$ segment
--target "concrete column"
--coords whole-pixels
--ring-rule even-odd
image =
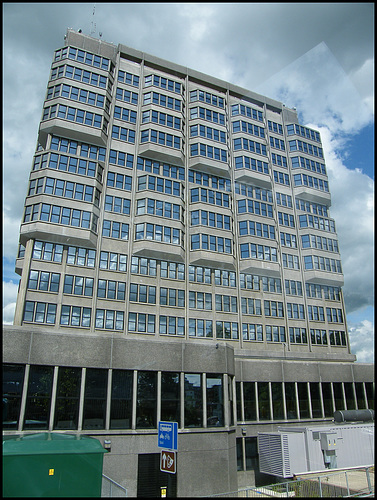
[[[14,319],[14,325],[21,325],[23,317],[24,305],[26,297],[29,273],[31,262],[34,243],[34,239],[29,239],[26,244],[24,256],[23,261],[23,266],[21,278],[19,284],[19,288],[16,305]]]

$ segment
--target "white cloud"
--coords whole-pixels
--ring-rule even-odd
[[[357,356],[357,361],[367,363],[374,363],[374,324],[370,321],[364,320],[359,323],[355,324],[349,324],[348,327],[350,340],[351,352]]]
[[[374,87],[374,59],[370,58],[363,62],[363,64],[357,69],[349,73],[349,77],[350,79],[357,89],[366,105],[371,109],[374,109],[374,95],[373,91]]]
[[[327,169],[332,202],[329,215],[335,219],[345,282],[343,292],[348,313],[374,303],[374,181],[361,171],[347,168],[345,151],[348,139],[354,134],[373,121],[373,110],[362,98],[325,43],[321,43],[285,68],[262,85],[259,91],[285,103],[291,107],[296,106],[303,124],[320,131]],[[358,71],[359,79],[370,70],[368,63],[365,68]]]
[[[344,71],[325,43],[322,42],[289,65],[258,87],[257,91],[283,102],[289,107],[295,107],[306,123],[310,122],[317,126],[327,126],[332,134],[343,133],[353,133],[361,129],[373,120],[373,109],[368,102],[364,102],[348,76]]]
[[[13,324],[13,320],[14,316],[16,301],[18,289],[18,285],[12,282],[3,282],[3,324]]]
[[[320,128],[321,136],[326,158],[326,164],[332,201],[330,212],[331,217],[335,219],[345,282],[343,290],[347,312],[350,313],[362,307],[374,304],[374,183],[370,177],[357,170],[350,170],[344,164],[338,152],[342,150],[341,146],[342,142],[334,138],[329,130],[325,128]]]

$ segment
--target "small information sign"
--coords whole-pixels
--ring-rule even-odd
[[[176,472],[176,455],[175,451],[167,450],[163,450],[161,451],[160,460],[160,470],[166,472],[167,472],[175,474]]]
[[[168,422],[160,421],[158,425],[158,447],[177,451],[178,431],[178,422]]]

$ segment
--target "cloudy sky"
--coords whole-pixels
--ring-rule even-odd
[[[54,50],[64,45],[63,38],[67,28],[80,29],[85,33],[115,44],[120,43],[208,74],[281,101],[291,107],[297,107],[302,124],[321,131],[332,198],[331,216],[335,218],[345,279],[344,292],[352,351],[360,362],[374,362],[374,3],[86,3],[3,3],[3,303],[3,322],[12,323],[19,277],[13,272],[18,243],[18,235],[33,153]]]

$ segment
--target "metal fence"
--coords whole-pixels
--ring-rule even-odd
[[[369,467],[353,468],[341,471],[311,474],[308,474],[296,480],[261,487],[247,488],[232,492],[221,494],[207,495],[211,497],[241,497],[256,498],[264,497],[285,498],[296,497],[300,498],[321,497],[347,497],[374,496],[374,466]]]
[[[127,489],[122,486],[121,485],[110,478],[103,474],[102,475],[102,486],[101,497],[127,497]]]

